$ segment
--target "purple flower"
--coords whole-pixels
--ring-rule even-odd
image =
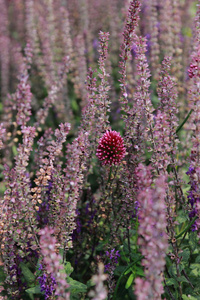
[[[98,39],[94,39],[93,42],[93,48],[96,50],[98,48],[99,44]]]
[[[106,255],[110,261],[109,260],[108,264],[105,265],[105,271],[108,272],[109,272],[112,267],[112,269],[115,268],[118,263],[118,258],[120,257],[119,250],[115,250],[115,248],[113,249],[109,252],[110,251],[106,251]]]
[[[50,180],[48,183],[48,188],[46,192],[47,196],[47,199],[46,199],[40,204],[39,209],[37,212],[37,221],[38,221],[40,226],[42,227],[48,224],[49,221],[48,216],[48,212],[50,207],[48,202],[50,201],[50,195],[52,188],[52,183]]]
[[[49,298],[49,297],[53,295],[53,293],[55,290],[56,282],[54,277],[52,276],[51,275],[49,279],[45,273],[43,273],[42,276],[38,277],[40,286],[42,292],[44,292],[45,296],[45,300]],[[41,264],[39,269],[42,270],[42,266]]]
[[[189,216],[190,220],[194,218],[194,217],[198,215],[197,205],[200,201],[200,199],[198,196],[198,183],[196,180],[197,177],[198,179],[197,173],[194,167],[190,166],[187,172],[185,173],[189,176],[190,180],[190,190],[188,191],[188,195],[187,197],[189,202],[191,206],[191,211],[189,212]],[[192,232],[197,230],[197,222],[195,221],[191,227]]]

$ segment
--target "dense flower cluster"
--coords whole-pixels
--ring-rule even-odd
[[[102,163],[104,165],[116,165],[120,163],[124,157],[126,153],[126,150],[124,146],[124,142],[123,139],[118,132],[110,130],[107,130],[104,134],[102,138],[100,139],[96,154],[99,159]]]
[[[168,246],[167,237],[165,230],[166,226],[165,203],[166,184],[165,182],[166,178],[163,174],[157,178],[155,184],[155,188],[152,188],[152,182],[151,167],[147,167],[140,164],[136,172],[141,185],[141,189],[138,195],[138,199],[140,207],[139,214],[140,225],[139,226],[139,232],[140,236],[137,243],[141,246],[141,251],[144,257],[142,263],[145,268],[145,279],[137,278],[136,281],[136,294],[138,300],[149,299],[155,300],[156,299],[161,299],[161,294],[163,293],[162,278],[161,273],[164,269],[165,263],[165,252]],[[146,288],[142,288],[143,285]]]
[[[5,134],[6,130],[7,129],[3,128],[3,124],[0,124],[0,150],[3,146],[3,142],[2,141]]]
[[[198,70],[200,63],[200,61],[199,56],[195,58],[194,58],[192,63],[191,63],[189,68],[188,71],[189,77],[192,78],[198,74]]]
[[[118,258],[120,257],[119,250],[112,249],[109,253],[109,251],[106,251],[106,255],[110,261],[109,260],[108,264],[105,265],[105,271],[110,272],[110,269],[114,267],[118,264]]]
[[[29,299],[65,300],[81,298],[96,300],[115,299],[160,300],[198,298],[200,217],[200,26],[200,0],[109,0],[78,0],[74,1],[60,0],[0,0],[0,299]],[[183,181],[186,169],[189,183]]]
[[[133,38],[136,26],[139,19],[139,14],[141,5],[140,1],[136,0],[137,1],[131,1],[130,4],[127,16],[126,17],[126,21],[123,33],[123,42],[121,46],[121,55],[120,53],[121,60],[119,64],[120,66],[120,72],[121,76],[120,81],[120,86],[122,94],[122,96],[120,100],[123,107],[124,111],[128,111],[129,110],[128,103],[128,96],[126,82],[126,73],[128,58],[132,57],[131,56],[131,49],[133,41]]]
[[[101,262],[98,266],[98,274],[93,276],[92,279],[95,285],[95,290],[90,291],[89,296],[92,297],[92,300],[102,300],[106,299],[107,295],[107,290],[104,285],[103,282],[107,279],[107,275],[105,274],[104,273],[104,266]]]
[[[67,283],[66,279],[66,275],[63,271],[63,265],[60,264],[61,258],[61,256],[55,252],[56,250],[56,239],[52,236],[54,232],[55,231],[51,228],[46,227],[40,231],[40,237],[41,235],[40,242],[41,250],[43,257],[43,263],[47,272],[47,273],[51,274],[52,278],[53,287],[49,288],[49,285],[47,289],[46,282],[46,277],[44,277],[44,275],[39,279],[43,289],[47,293],[51,292],[52,293],[55,286],[55,295],[57,295],[59,300],[69,300],[69,294],[66,290],[69,286]]]
[[[195,30],[194,35],[193,50],[191,54],[190,61],[190,67],[188,71],[190,79],[189,82],[189,101],[190,107],[193,111],[192,117],[188,126],[190,126],[192,130],[192,144],[190,158],[190,165],[187,174],[190,179],[189,183],[190,185],[190,189],[188,193],[188,201],[190,205],[190,209],[189,216],[191,220],[194,217],[198,217],[195,222],[192,226],[192,231],[197,230],[199,236],[200,234],[200,195],[199,197],[200,189],[199,190],[200,176],[199,150],[200,140],[200,111],[199,104],[200,86],[199,82],[200,78],[200,61],[199,57],[200,53],[200,5],[197,5],[197,11],[195,21]]]
[[[190,220],[191,219],[192,219],[198,214],[197,207],[198,203],[199,205],[200,199],[198,192],[198,183],[196,179],[197,178],[199,177],[196,171],[193,167],[189,167],[188,171],[185,173],[189,176],[190,180],[190,183],[191,187],[188,193],[188,199],[191,206],[191,210],[189,213]],[[197,222],[195,221],[192,225],[191,230],[192,228],[192,232],[193,231],[197,230]]]
[[[38,277],[40,287],[42,292],[44,292],[45,298],[45,300],[50,298],[53,294],[54,290],[55,292],[56,282],[54,277],[50,275],[51,276],[47,276],[46,272],[45,274],[44,272],[42,275]],[[42,270],[42,264],[39,269]]]

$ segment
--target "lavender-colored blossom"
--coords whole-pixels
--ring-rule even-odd
[[[19,78],[20,81],[17,87],[17,88],[16,92],[14,96],[14,100],[16,101],[17,114],[16,118],[17,124],[22,126],[22,128],[28,124],[26,123],[30,120],[31,112],[31,102],[32,98],[31,87],[29,81],[29,77],[28,70],[30,66],[29,65],[31,62],[32,54],[32,50],[28,44],[25,49],[26,58],[25,56],[24,61],[24,62],[22,66],[22,72]]]
[[[200,73],[199,67],[200,65],[200,59],[198,53],[197,54],[195,58],[194,56],[192,63],[191,62],[190,66],[188,70],[188,73],[190,78],[194,78],[193,77],[198,75],[198,73]],[[200,54],[200,51],[199,52]]]
[[[167,115],[164,111],[162,112],[159,110],[154,118],[155,122],[155,125],[152,132],[153,132],[153,153],[151,159],[152,162],[158,172],[165,173],[167,172],[167,166],[171,163],[171,159],[170,155],[173,149],[173,145],[170,138],[171,134],[170,123]]]
[[[199,106],[200,84],[200,62],[199,58],[200,52],[200,36],[199,32],[200,26],[200,18],[199,20],[200,12],[200,5],[198,5],[195,20],[195,28],[193,46],[193,50],[191,54],[191,61],[189,71],[190,80],[189,81],[190,86],[189,93],[189,101],[190,107],[193,111],[192,117],[190,121],[190,125],[192,129],[192,146],[190,158],[190,166],[187,174],[190,179],[189,185],[191,186],[188,194],[188,198],[191,208],[189,215],[190,219],[194,216],[198,217],[192,227],[192,230],[197,230],[199,236],[200,226],[200,188],[199,190],[200,182],[200,165],[199,160],[200,130],[200,111]]]
[[[98,47],[99,43],[97,39],[94,39],[93,42],[93,48],[96,50]]]
[[[150,43],[151,41],[151,46],[150,50],[151,52],[150,59],[152,67],[152,73],[157,80],[160,69],[159,57],[160,55],[160,46],[158,41],[159,35],[160,23],[158,20],[158,19],[157,0],[152,0],[149,5],[149,12],[150,16],[149,21],[149,29],[151,34],[151,38]]]
[[[115,269],[118,263],[118,258],[120,257],[119,250],[115,250],[115,248],[112,249],[107,251],[106,252],[106,257],[105,271],[108,275],[107,284],[108,282],[109,291],[109,295],[113,293],[116,283],[115,281],[114,274]]]
[[[140,206],[139,215],[139,228],[138,232],[139,234],[138,243],[141,248],[141,252],[144,257],[142,264],[145,268],[145,279],[137,278],[136,281],[135,292],[138,300],[149,299],[155,300],[156,299],[160,299],[163,292],[162,278],[161,273],[163,272],[165,264],[165,255],[168,243],[165,231],[166,227],[165,201],[166,189],[166,176],[161,175],[156,179],[154,188],[151,186],[153,182],[151,172],[151,166],[147,167],[140,164],[138,167],[136,172],[140,186],[140,190],[138,194],[138,201]]]
[[[43,256],[43,261],[44,267],[47,273],[52,275],[51,276],[51,277],[53,285],[47,288],[46,281],[46,276],[41,276],[40,281],[42,288],[48,294],[50,291],[52,294],[54,287],[55,289],[55,295],[57,295],[59,300],[69,300],[69,294],[66,290],[69,286],[67,283],[66,279],[66,275],[63,271],[64,267],[63,266],[60,262],[61,261],[61,257],[60,255],[56,253],[56,240],[54,236],[53,237],[54,231],[52,228],[46,227],[40,231],[40,242],[41,252]]]
[[[194,167],[190,166],[187,172],[185,173],[189,176],[190,180],[189,185],[190,183],[190,189],[187,197],[191,207],[191,209],[189,213],[189,218],[192,219],[197,216],[198,216],[198,206],[200,202],[199,190],[198,185],[198,181],[197,179],[199,175],[198,174],[198,169]],[[199,230],[198,229],[198,221],[196,221],[192,224],[191,229],[193,231]]]
[[[135,29],[138,23],[139,19],[139,13],[141,5],[140,1],[136,0],[137,1],[131,1],[129,5],[128,15],[127,15],[124,29],[123,34],[123,42],[121,46],[121,52],[120,57],[121,59],[119,64],[121,77],[119,81],[120,81],[121,95],[120,101],[123,107],[122,107],[125,112],[129,111],[128,102],[127,92],[126,81],[126,72],[127,65],[126,67],[127,62],[131,55],[131,48],[133,45],[133,38],[135,31]]]
[[[0,149],[3,148],[3,140],[5,136],[6,130],[7,129],[3,128],[3,124],[1,122],[0,127]]]
[[[81,221],[79,215],[80,217],[80,213],[78,209],[76,209],[76,216],[77,214],[76,222],[76,226],[74,230],[73,229],[72,237],[72,241],[75,242],[78,238],[81,233],[82,225]]]
[[[43,294],[34,297],[63,300],[70,299],[68,282],[62,262],[66,259],[75,262],[74,277],[84,283],[95,273],[92,280],[95,285],[89,295],[83,292],[80,297],[90,297],[94,300],[112,299],[116,283],[114,273],[120,259],[119,250],[124,239],[128,242],[129,251],[140,249],[143,256],[144,277],[135,279],[135,293],[138,300],[163,298],[162,274],[169,275],[175,268],[178,286],[169,286],[166,279],[166,291],[172,299],[178,292],[181,297],[187,292],[190,284],[195,294],[196,280],[189,280],[193,273],[184,274],[190,269],[184,268],[185,256],[181,254],[184,240],[192,238],[191,232],[185,233],[186,223],[180,224],[179,212],[188,214],[190,220],[196,219],[191,229],[200,234],[200,24],[200,0],[168,0],[164,1],[152,0],[78,0],[74,1],[54,0],[0,0],[0,97],[2,101],[0,107],[0,168],[4,170],[0,177],[0,192],[5,194],[0,199],[0,243],[1,255],[0,262],[6,275],[4,289],[5,299],[17,300],[28,297],[26,290],[33,285],[25,282],[26,278],[22,265],[26,265],[35,276],[40,276],[32,283],[40,285]],[[188,164],[189,188],[186,202],[184,197],[181,165]],[[164,270],[167,236],[170,244],[171,268]],[[193,111],[183,126],[179,126],[189,110]],[[198,2],[195,23],[193,16],[194,2]],[[123,131],[123,138],[116,132],[111,130],[111,125],[118,131]],[[66,137],[71,127],[66,122],[72,123],[72,130],[67,142]],[[97,262],[101,259],[105,262],[105,268],[101,263],[97,268]],[[123,297],[129,297],[130,288]],[[102,255],[102,245],[107,251]],[[63,248],[63,257],[58,255]],[[138,247],[132,243],[138,240]],[[100,30],[98,42],[96,35]],[[39,270],[35,267],[41,262]],[[187,157],[191,147],[191,156]],[[53,130],[61,123],[59,129]],[[176,133],[178,127],[179,138]],[[121,116],[123,121],[118,122]]]
[[[110,88],[108,80],[109,76],[110,76],[106,69],[106,61],[108,58],[108,49],[109,33],[100,31],[99,35],[100,45],[100,46],[98,50],[100,56],[98,62],[101,72],[97,73],[101,81],[98,87],[98,90],[99,94],[97,100],[98,105],[99,109],[99,112],[97,112],[99,121],[98,120],[97,126],[99,133],[104,131],[108,129],[109,119],[108,114],[110,111],[110,106],[111,102],[109,98],[108,91],[109,93]]]
[[[98,266],[98,273],[99,274],[92,276],[92,280],[95,284],[95,289],[89,292],[89,296],[92,297],[92,300],[105,300],[107,297],[107,289],[105,287],[103,282],[107,279],[107,275],[105,274],[104,273],[104,266],[101,262]]]
[[[111,269],[115,268],[118,263],[118,258],[120,257],[119,250],[112,249],[111,251],[106,251],[106,255],[108,258],[109,262],[106,264],[105,265],[105,271],[109,273],[110,273]]]
[[[39,206],[39,208],[37,212],[37,220],[40,227],[42,227],[48,224],[48,214],[50,207],[50,203],[49,205],[50,199],[50,195],[52,187],[52,183],[53,182],[49,181],[48,186],[48,188],[46,192],[47,196]]]

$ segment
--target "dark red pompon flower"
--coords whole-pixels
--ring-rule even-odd
[[[119,164],[124,157],[126,152],[123,139],[118,132],[110,130],[107,130],[99,141],[99,143],[96,154],[99,159],[102,163],[104,165],[114,165]]]

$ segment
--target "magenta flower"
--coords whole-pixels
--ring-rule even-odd
[[[194,58],[192,63],[191,63],[189,68],[188,71],[189,77],[192,78],[198,74],[198,60],[200,61],[198,57]]]
[[[99,159],[102,163],[104,165],[114,165],[119,164],[122,159],[124,158],[126,151],[125,146],[124,148],[124,143],[123,139],[118,132],[110,130],[107,130],[99,141],[99,143],[96,154]]]

